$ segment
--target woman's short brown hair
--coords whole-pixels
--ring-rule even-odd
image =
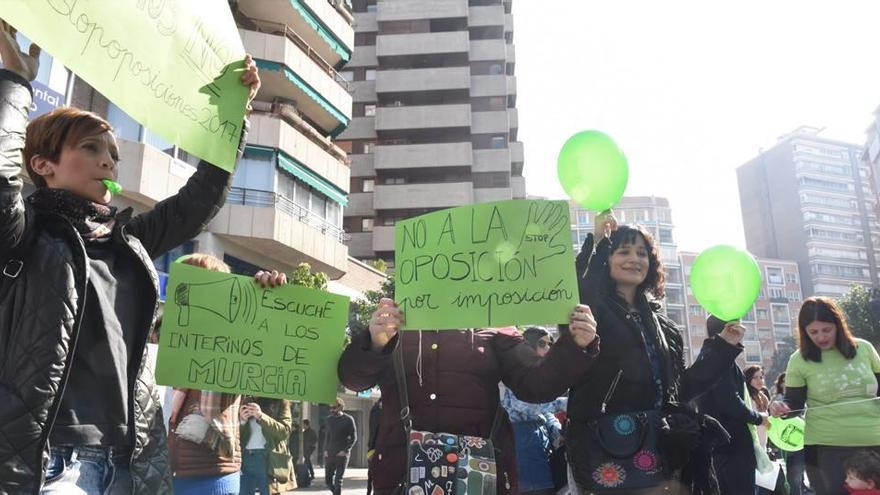
[[[206,269],[211,271],[227,273],[231,272],[230,267],[224,262],[213,255],[201,253],[193,253],[180,260],[181,263]]]
[[[836,328],[835,343],[836,348],[848,359],[852,359],[856,356],[857,344],[848,327],[845,314],[836,302],[831,298],[819,296],[815,296],[806,299],[801,308],[798,319],[799,350],[803,358],[808,361],[821,362],[821,349],[813,343],[806,331],[807,326],[816,321],[835,324]]]
[[[61,107],[34,119],[27,125],[25,143],[22,155],[24,165],[31,180],[37,188],[47,187],[45,179],[34,171],[31,166],[31,159],[36,156],[41,156],[53,162],[58,162],[63,149],[69,146],[73,146],[81,140],[87,137],[99,135],[105,132],[113,132],[112,126],[104,119],[95,113],[72,107]]]

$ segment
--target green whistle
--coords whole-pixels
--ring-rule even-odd
[[[111,194],[115,195],[120,194],[123,190],[122,186],[116,182],[109,179],[103,179],[102,182]]]

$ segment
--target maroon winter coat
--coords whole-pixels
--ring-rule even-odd
[[[521,400],[537,403],[548,402],[565,393],[569,387],[583,378],[599,351],[598,337],[586,350],[578,349],[566,328],[545,359],[540,359],[514,328],[501,329],[421,331],[421,385],[417,371],[420,336],[416,331],[402,332],[407,386],[414,428],[418,430],[488,437],[500,402],[498,383],[503,382]],[[399,339],[395,337],[382,352],[372,352],[369,331],[355,336],[339,361],[339,377],[348,389],[362,391],[379,384],[383,402],[375,452],[369,464],[377,495],[389,495],[403,479],[406,463],[406,440],[400,417],[400,403],[391,354]],[[518,493],[513,433],[506,417],[494,439],[498,450],[498,495]]]

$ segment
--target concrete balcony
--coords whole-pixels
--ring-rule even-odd
[[[347,18],[332,5],[332,3],[325,0],[286,0],[290,3],[297,1],[305,3],[308,8],[329,28],[333,35],[340,39],[350,50],[354,50],[354,29],[352,25],[353,17]]]
[[[353,93],[353,102],[359,102],[374,103],[377,101],[376,86],[376,81],[357,81],[352,83]]]
[[[526,195],[525,178],[522,176],[511,176],[511,186],[513,194],[513,199],[525,199]]]
[[[511,142],[509,145],[511,153],[511,159],[512,163],[524,163],[524,154],[523,143],[517,141],[515,142]]]
[[[349,242],[349,251],[350,255],[356,258],[372,258],[376,255],[372,249],[372,232],[359,232],[350,234],[351,238]]]
[[[395,251],[395,226],[375,226],[373,230],[372,249],[377,252],[384,251]]]
[[[375,130],[380,131],[411,129],[426,129],[471,127],[471,109],[470,104],[457,104],[455,105],[440,105],[397,107],[379,107],[377,111]]]
[[[343,191],[349,192],[350,169],[340,159],[333,155],[300,132],[281,118],[272,114],[253,113],[250,118],[251,127],[248,139],[248,143],[267,147],[281,149],[299,162]]]
[[[469,49],[470,55],[470,61],[479,61],[506,60],[507,56],[507,46],[503,39],[490,39],[486,40],[476,40],[470,41],[470,45]]]
[[[473,112],[471,129],[473,134],[487,134],[508,133],[511,127],[508,121],[508,112],[503,110],[501,111]]]
[[[346,68],[365,67],[378,67],[378,62],[377,53],[375,45],[362,45],[357,47],[348,64],[346,64]]]
[[[252,19],[267,20],[287,25],[333,67],[341,62],[349,60],[354,48],[354,29],[328,2],[321,0],[238,0],[239,11]]]
[[[466,90],[470,88],[470,67],[450,67],[448,68],[434,68],[399,70],[382,70],[377,73],[376,82],[376,93],[390,93],[462,89]]]
[[[480,203],[514,199],[513,198],[512,192],[511,188],[474,188],[474,203]]]
[[[507,45],[506,46],[506,62],[512,64],[516,62],[516,54],[515,45],[511,44]]]
[[[195,167],[176,159],[160,150],[148,144],[122,139],[118,139],[120,159],[126,166],[119,167],[118,182],[123,186],[122,196],[150,207],[156,203],[177,193],[195,171]]]
[[[471,76],[471,97],[500,96],[504,96],[516,94],[516,81],[514,76],[498,75],[481,75]]]
[[[518,110],[515,108],[509,108],[507,111],[508,122],[510,129],[518,129]]]
[[[336,139],[337,140],[376,139],[375,117],[357,117],[351,120],[351,123],[348,128],[339,135]]]
[[[444,208],[464,205],[472,203],[474,198],[472,182],[463,182],[459,183],[440,183],[418,184],[388,185],[376,185],[374,199],[374,206],[377,210],[411,208]]]
[[[371,154],[361,154],[349,155],[351,162],[350,166],[351,170],[351,177],[375,177],[374,154],[370,153]]]
[[[370,192],[364,192],[362,193],[351,193],[349,196],[349,203],[344,209],[344,216],[369,217],[376,217],[376,212],[373,206],[374,197],[374,193]]]
[[[377,9],[377,18],[379,22],[408,20],[437,19],[459,18],[468,16],[468,0],[395,0],[378,2]]]
[[[513,20],[513,15],[511,14],[505,14],[504,27],[504,31],[507,32],[512,32],[513,30],[514,25]]]
[[[341,112],[347,119],[351,118],[352,97],[348,90],[349,83],[321,59],[317,57],[311,48],[301,42],[297,35],[288,32],[289,36],[240,29],[239,32],[246,51],[256,58],[283,64],[290,69],[330,104]],[[318,105],[302,106],[301,110],[308,114],[310,108],[323,114],[327,111]],[[318,117],[308,115],[314,120]],[[267,91],[260,92],[265,96]]]
[[[469,12],[468,23],[469,27],[494,26],[501,26],[505,25],[505,15],[503,6],[499,5],[493,5],[489,6],[478,6],[469,8]]]
[[[476,173],[483,172],[509,172],[511,169],[511,154],[509,149],[506,148],[502,149],[479,149],[473,151],[473,159],[474,161],[472,171]]]
[[[341,228],[330,224],[289,199],[271,191],[260,191],[237,188],[232,188],[225,205],[208,227],[210,231],[231,242],[260,253],[271,259],[282,259],[287,265],[295,266],[301,262],[308,262],[314,271],[325,271],[332,280],[344,275],[347,265],[348,248],[343,243],[345,235]]]
[[[377,36],[377,56],[382,57],[460,53],[466,53],[471,48],[467,31],[457,31],[455,32],[421,33],[413,34],[381,35]]]
[[[365,32],[378,32],[377,12],[364,12],[362,13],[354,13],[355,25],[355,29],[356,33]],[[359,46],[356,51],[361,49]],[[350,61],[349,65],[351,65]]]
[[[380,170],[401,169],[435,167],[470,167],[472,163],[472,146],[470,142],[461,143],[447,143],[412,145],[378,146],[376,150],[375,169]]]

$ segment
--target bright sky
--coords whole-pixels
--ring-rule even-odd
[[[875,108],[880,104],[880,2],[873,0],[741,0],[737,1],[655,0],[518,0],[513,3],[520,137],[525,144],[525,170],[527,193],[555,198],[565,198],[555,172],[557,153],[568,136],[583,129],[599,129],[611,135],[629,157],[630,175],[627,195],[656,195],[670,198],[679,249],[697,251],[722,242],[745,247],[735,169],[784,134],[803,124],[827,128],[823,135],[862,145]]]

